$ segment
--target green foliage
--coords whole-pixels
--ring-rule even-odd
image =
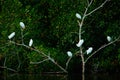
[[[76,44],[78,41],[78,32],[79,26],[78,28],[77,17],[76,19],[75,15],[77,12],[81,14],[82,17],[86,4],[86,0],[74,0],[76,1],[70,0],[19,0],[1,0],[0,3],[0,44],[1,42],[0,49],[0,55],[7,57],[7,65],[8,67],[12,67],[16,69],[18,69],[19,63],[21,63],[22,64],[19,70],[24,71],[27,69],[32,70],[36,65],[29,65],[30,60],[31,61],[38,61],[43,59],[43,57],[39,54],[22,47],[10,45],[8,42],[8,35],[14,31],[16,32],[15,38],[13,40],[17,42],[21,42],[20,40],[21,38],[19,22],[22,21],[26,24],[26,28],[24,31],[25,35],[24,39],[26,44],[28,44],[30,38],[34,39],[34,46],[35,46],[42,51],[47,54],[49,54],[63,66],[65,66],[65,61],[66,63],[67,58],[66,54],[67,50],[76,51]],[[90,46],[92,46],[95,50],[105,43],[108,43],[106,39],[107,35],[111,36],[113,40],[119,36],[120,32],[119,33],[120,28],[119,27],[120,25],[118,16],[120,11],[119,6],[120,5],[119,0],[113,1],[115,0],[111,0],[103,7],[102,8],[85,19],[85,22],[83,26],[83,32],[82,37],[85,41],[84,45],[84,49],[86,49]],[[109,66],[109,60],[111,58],[117,57],[118,61],[120,59],[119,55],[120,51],[119,42],[115,45],[107,48],[96,55],[94,56],[96,57],[103,58],[103,63],[108,55],[109,57],[110,58],[106,60],[105,63],[100,64],[104,66],[103,64],[108,63],[104,67]],[[44,66],[46,70],[46,71],[53,70],[53,65],[49,64],[51,63],[46,62],[45,64],[40,64],[40,68],[38,64],[36,70],[36,73],[38,69],[42,71],[44,71]],[[94,4],[90,7],[89,11],[93,10],[96,7],[104,1],[105,0],[99,0],[101,1],[94,0]],[[18,61],[18,57],[19,55],[20,61]],[[79,64],[77,64],[73,66],[77,66]],[[55,69],[57,70],[56,66]]]
[[[64,65],[67,60],[68,56],[67,58],[67,54],[64,54],[58,50],[54,48],[47,47],[43,45],[40,45],[36,48],[39,50],[42,52],[43,52],[48,55],[50,55],[56,62],[57,60],[57,63],[64,67],[66,65]],[[29,67],[30,70],[29,71],[37,73],[44,72],[49,72],[61,70],[56,66],[55,67],[55,63],[54,65],[50,60],[48,60],[44,62],[39,64],[40,63],[36,64],[30,64]],[[46,59],[48,58],[46,58],[41,54],[33,51],[31,52],[27,55],[31,63],[32,62],[40,62]]]

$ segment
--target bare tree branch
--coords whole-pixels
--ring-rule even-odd
[[[92,53],[85,61],[85,63],[95,54],[101,50],[102,49],[114,43],[120,39],[120,37],[117,38],[117,39],[109,43],[102,46]]]
[[[62,70],[66,73],[68,72],[61,66],[56,62],[55,62],[53,58],[51,58],[48,54],[47,56],[44,52],[37,50],[39,49],[33,48],[24,44],[17,43],[13,41],[10,41],[10,42],[19,46],[23,46],[36,52],[43,55],[45,57],[52,62]]]
[[[50,60],[48,59],[44,59],[44,60],[37,62],[30,62],[30,64],[40,64],[44,62]]]
[[[91,15],[91,14],[99,9],[105,5],[105,3],[109,1],[110,0],[105,0],[101,5],[93,10],[87,14],[85,15],[87,16]]]
[[[69,63],[72,58],[73,57],[69,57],[69,58],[66,63],[66,68],[65,68],[67,71],[68,65]]]
[[[6,67],[4,66],[0,66],[0,68],[6,69],[10,71],[17,72],[17,71],[11,68]]]

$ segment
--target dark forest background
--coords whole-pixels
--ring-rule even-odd
[[[20,42],[21,37],[20,36],[20,27],[19,22],[24,22],[26,26],[26,28],[24,31],[25,35],[24,40],[26,44],[28,44],[31,37],[34,41],[34,45],[32,46],[36,47],[46,53],[50,53],[53,58],[58,61],[58,63],[64,66],[66,61],[68,57],[65,53],[69,50],[73,52],[74,54],[74,52],[79,49],[75,46],[78,41],[78,31],[79,27],[77,22],[77,18],[75,16],[76,13],[80,13],[82,17],[86,4],[87,4],[86,0],[0,0],[0,66],[4,65],[4,61],[6,57],[6,66],[17,70],[21,72],[34,72],[36,73],[50,71],[55,71],[59,70],[57,67],[52,64],[48,62],[42,63],[43,64],[33,65],[29,64],[30,61],[39,61],[41,60],[41,56],[33,51],[26,49],[26,48],[14,45],[8,44],[8,36],[11,32],[15,31],[16,33],[15,37],[13,40],[17,42]],[[94,48],[94,51],[104,44],[108,43],[106,36],[111,36],[113,40],[117,38],[120,34],[120,8],[119,10],[120,4],[120,0],[111,0],[108,2],[101,8],[85,19],[85,21],[82,30],[83,32],[82,37],[85,41],[84,45],[83,45],[85,49],[91,46]],[[102,50],[91,58],[89,62],[88,62],[86,66],[87,68],[86,72],[119,72],[120,70],[120,42],[116,42],[116,43]],[[81,72],[81,60],[79,56],[74,56],[70,63],[68,70],[70,72],[78,73]],[[94,2],[90,8],[89,11],[93,10],[94,9],[101,4],[105,0],[94,0]],[[21,63],[21,67],[18,67],[19,63]],[[18,59],[17,55],[18,57],[19,55],[19,61]]]

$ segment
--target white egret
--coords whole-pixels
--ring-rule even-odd
[[[87,54],[91,53],[93,49],[92,47],[89,47],[86,52],[87,52]]]
[[[7,37],[10,39],[11,39],[15,36],[15,32],[13,32]]]
[[[77,47],[81,47],[84,42],[84,40],[82,39],[80,40],[79,41],[76,45]]]
[[[79,19],[81,19],[81,15],[78,13],[76,13],[76,17]]]
[[[22,29],[25,29],[25,24],[22,22],[20,22],[20,25]]]
[[[107,36],[108,43],[109,42],[112,40],[110,36]]]
[[[30,38],[29,44],[30,48],[32,46],[33,42],[32,38],[31,40]]]
[[[67,51],[67,55],[70,57],[72,57],[72,52],[71,51]]]

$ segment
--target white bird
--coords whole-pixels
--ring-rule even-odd
[[[32,38],[31,40],[30,38],[29,44],[30,48],[32,46],[33,42]]]
[[[108,43],[109,42],[112,40],[110,36],[107,36]]]
[[[86,52],[87,52],[87,54],[91,53],[93,49],[92,47],[89,47]]]
[[[76,17],[79,19],[81,19],[81,15],[78,13],[76,13]]]
[[[70,57],[72,57],[72,52],[71,51],[67,51],[67,55]]]
[[[80,40],[79,41],[76,45],[77,47],[81,47],[84,42],[84,40],[82,39]]]
[[[22,22],[20,22],[20,25],[22,29],[25,29],[25,24]]]
[[[7,37],[10,39],[11,39],[15,36],[15,32],[13,32]]]

